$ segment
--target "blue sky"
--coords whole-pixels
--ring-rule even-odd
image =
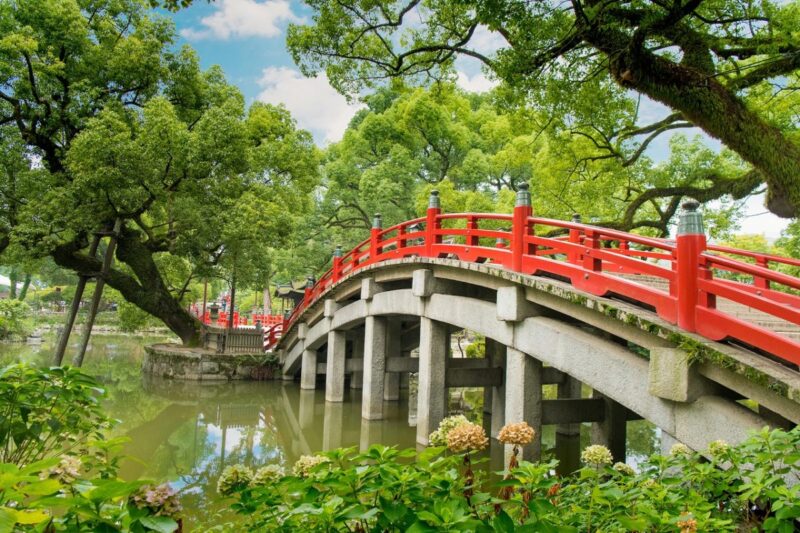
[[[296,0],[219,0],[209,3],[203,0],[195,0],[192,6],[172,15],[180,35],[180,44],[189,44],[198,52],[202,66],[221,65],[229,81],[239,87],[249,103],[259,100],[271,103],[282,103],[290,110],[300,126],[312,132],[317,143],[323,146],[340,139],[350,119],[360,106],[357,102],[349,102],[330,87],[324,75],[309,79],[300,74],[285,46],[286,27],[290,24],[309,20],[310,13],[305,5]],[[771,238],[777,237],[786,222],[765,212],[762,198],[752,198],[746,205],[747,216],[741,222],[742,233],[763,233]],[[464,89],[478,91],[489,89],[492,85],[474,60],[459,60],[456,65],[459,85]],[[499,35],[484,31],[475,33],[479,50],[490,50],[500,47]],[[643,108],[642,119],[648,123],[667,115],[667,108],[648,101]],[[651,145],[647,153],[657,161],[668,154],[668,136],[663,136]],[[686,134],[692,135],[698,130],[688,130]]]

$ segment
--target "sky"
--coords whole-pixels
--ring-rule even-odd
[[[230,82],[238,86],[249,103],[259,100],[269,103],[285,105],[296,119],[299,126],[310,131],[319,145],[324,146],[340,139],[353,115],[361,106],[357,101],[349,102],[332,88],[323,73],[314,78],[303,77],[285,47],[286,28],[290,23],[310,22],[310,13],[305,5],[295,0],[219,0],[209,3],[202,0],[172,15],[180,36],[179,44],[189,44],[198,52],[203,69],[220,64]],[[754,197],[747,202],[745,216],[740,225],[740,233],[761,233],[772,239],[776,239],[788,222],[767,212],[763,205],[763,197]],[[476,60],[460,59],[456,63],[457,83],[466,90],[484,92],[494,85],[481,71]],[[477,48],[487,52],[502,46],[502,38],[484,29],[476,32]],[[642,121],[656,120],[668,114],[665,107],[648,100],[642,108]],[[667,156],[669,137],[663,134],[648,149],[648,155],[657,161]],[[684,134],[693,135],[700,130],[684,130]],[[709,145],[718,147],[719,143],[708,138]]]

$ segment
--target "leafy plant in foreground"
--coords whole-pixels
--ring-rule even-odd
[[[440,531],[489,532],[618,532],[773,531],[784,533],[795,531],[800,515],[800,429],[771,431],[766,428],[736,447],[716,442],[702,455],[683,447],[666,456],[656,454],[637,466],[638,472],[630,467],[611,464],[610,455],[604,447],[591,447],[583,452],[585,467],[570,476],[555,475],[556,461],[537,463],[524,462],[501,473],[503,480],[472,477],[462,469],[465,453],[448,453],[444,447],[428,448],[420,453],[375,445],[361,453],[350,447],[321,455],[328,460],[306,461],[310,466],[265,485],[248,484],[232,491],[236,499],[233,509],[246,516],[250,527],[271,531],[402,532],[414,533]],[[529,440],[519,427],[513,440]]]

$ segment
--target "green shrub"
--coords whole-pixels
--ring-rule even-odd
[[[604,448],[587,449],[583,456],[586,466],[571,476],[558,477],[554,473],[557,462],[521,463],[498,482],[472,473],[468,456],[447,454],[443,448],[430,448],[420,453],[374,445],[362,454],[350,448],[323,454],[328,458],[265,486],[240,484],[236,490],[234,508],[248,519],[250,529],[269,531],[369,531],[418,533],[440,531],[505,532],[674,532],[758,530],[791,533],[800,523],[800,485],[787,483],[787,477],[796,480],[800,469],[800,428],[790,432],[762,430],[737,447],[718,444],[707,453],[708,459],[681,447],[669,456],[654,455],[634,471],[622,464],[611,465]]]
[[[3,339],[26,337],[32,331],[33,325],[31,318],[31,309],[25,302],[14,299],[0,299],[0,340]]]
[[[53,532],[171,532],[179,529],[181,521],[175,517],[181,508],[176,495],[166,484],[155,488],[144,479],[126,483],[116,477],[121,448],[126,439],[106,439],[103,432],[113,424],[100,407],[99,401],[104,392],[93,378],[69,367],[40,369],[19,364],[0,369],[0,533],[22,531]]]

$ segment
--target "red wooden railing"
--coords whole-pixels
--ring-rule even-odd
[[[284,317],[280,315],[262,314],[251,314],[249,317],[245,315],[240,315],[238,311],[233,313],[233,328],[239,328],[245,326],[255,326],[256,322],[260,322],[263,327],[279,324],[283,324]],[[206,310],[205,314],[202,317],[198,317],[203,324],[208,325],[214,325],[227,328],[229,320],[229,313],[222,311],[218,312],[216,319],[212,320],[210,311]]]
[[[437,258],[449,257],[471,262],[487,263],[524,274],[554,277],[571,283],[575,288],[599,296],[616,295],[655,311],[663,320],[712,340],[735,340],[796,365],[800,363],[800,343],[782,334],[716,309],[716,299],[726,299],[793,324],[800,323],[800,290],[800,278],[771,269],[772,264],[800,268],[799,260],[707,244],[696,202],[685,203],[678,235],[674,241],[647,237],[577,222],[532,217],[529,192],[524,188],[519,191],[513,214],[441,213],[437,192],[433,193],[426,215],[382,230],[378,216],[369,238],[343,255],[338,247],[331,268],[306,290],[305,298],[285,320],[282,331],[287,331],[308,306],[312,304],[341,279],[369,265],[410,256]],[[568,233],[558,237],[545,237],[556,228]],[[636,282],[636,276],[648,276],[648,284]],[[738,280],[724,279],[734,273]]]

